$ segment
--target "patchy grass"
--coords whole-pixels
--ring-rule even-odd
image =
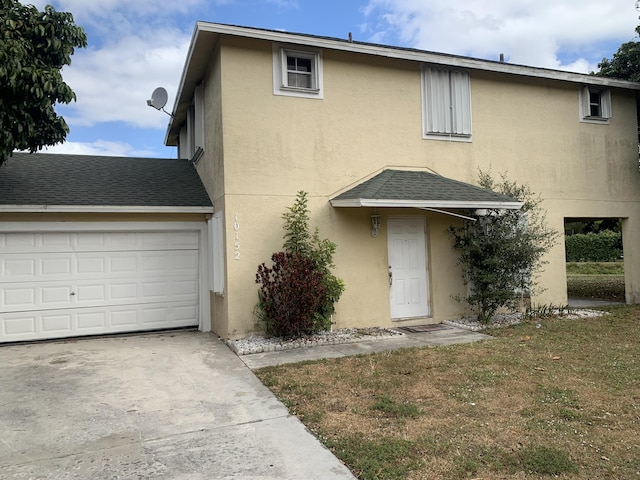
[[[256,373],[288,406],[360,479],[529,479],[640,479],[640,307],[623,306],[609,309],[610,316],[577,320],[551,318],[491,331],[497,339],[487,342],[432,348],[414,349],[262,369]]]
[[[597,299],[619,301],[624,301],[625,297],[624,266],[623,262],[567,262],[566,266],[567,274],[567,289],[569,297]]]
[[[588,298],[618,301],[624,301],[625,297],[625,285],[624,276],[620,275],[567,275],[567,288],[568,296],[576,298]]]
[[[566,262],[566,270],[568,275],[624,275],[624,262]]]

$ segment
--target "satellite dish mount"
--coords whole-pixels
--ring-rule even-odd
[[[165,113],[173,118],[173,115],[165,110],[164,108],[168,100],[168,95],[166,89],[162,87],[159,87],[154,90],[152,94],[151,99],[147,100],[147,105]]]

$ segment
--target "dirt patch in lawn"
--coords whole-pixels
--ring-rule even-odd
[[[374,355],[328,360],[263,369],[256,373],[317,436],[362,479],[570,478],[581,479],[605,478],[616,479],[640,478],[640,307],[621,307],[602,317],[583,319],[544,319],[493,331],[494,341],[444,347],[402,350]]]

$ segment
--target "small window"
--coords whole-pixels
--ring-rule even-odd
[[[600,123],[608,123],[611,116],[611,97],[610,90],[596,87],[583,87],[580,93],[580,119],[585,122]]]
[[[287,54],[287,79],[286,86],[288,87],[295,88],[314,89],[314,76],[313,59],[305,57],[297,56],[294,54]]]
[[[300,50],[274,45],[274,53],[273,57],[274,63],[274,94],[279,95],[297,96],[311,98],[322,98],[322,61],[321,52],[316,50]]]
[[[470,80],[467,72],[453,70],[430,68],[423,69],[423,124],[425,138],[469,141],[471,137],[471,113]]]

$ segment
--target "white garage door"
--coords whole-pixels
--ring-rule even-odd
[[[172,328],[198,325],[199,257],[199,235],[197,231],[179,231],[153,232],[74,232],[0,233],[0,342],[18,341]]]

